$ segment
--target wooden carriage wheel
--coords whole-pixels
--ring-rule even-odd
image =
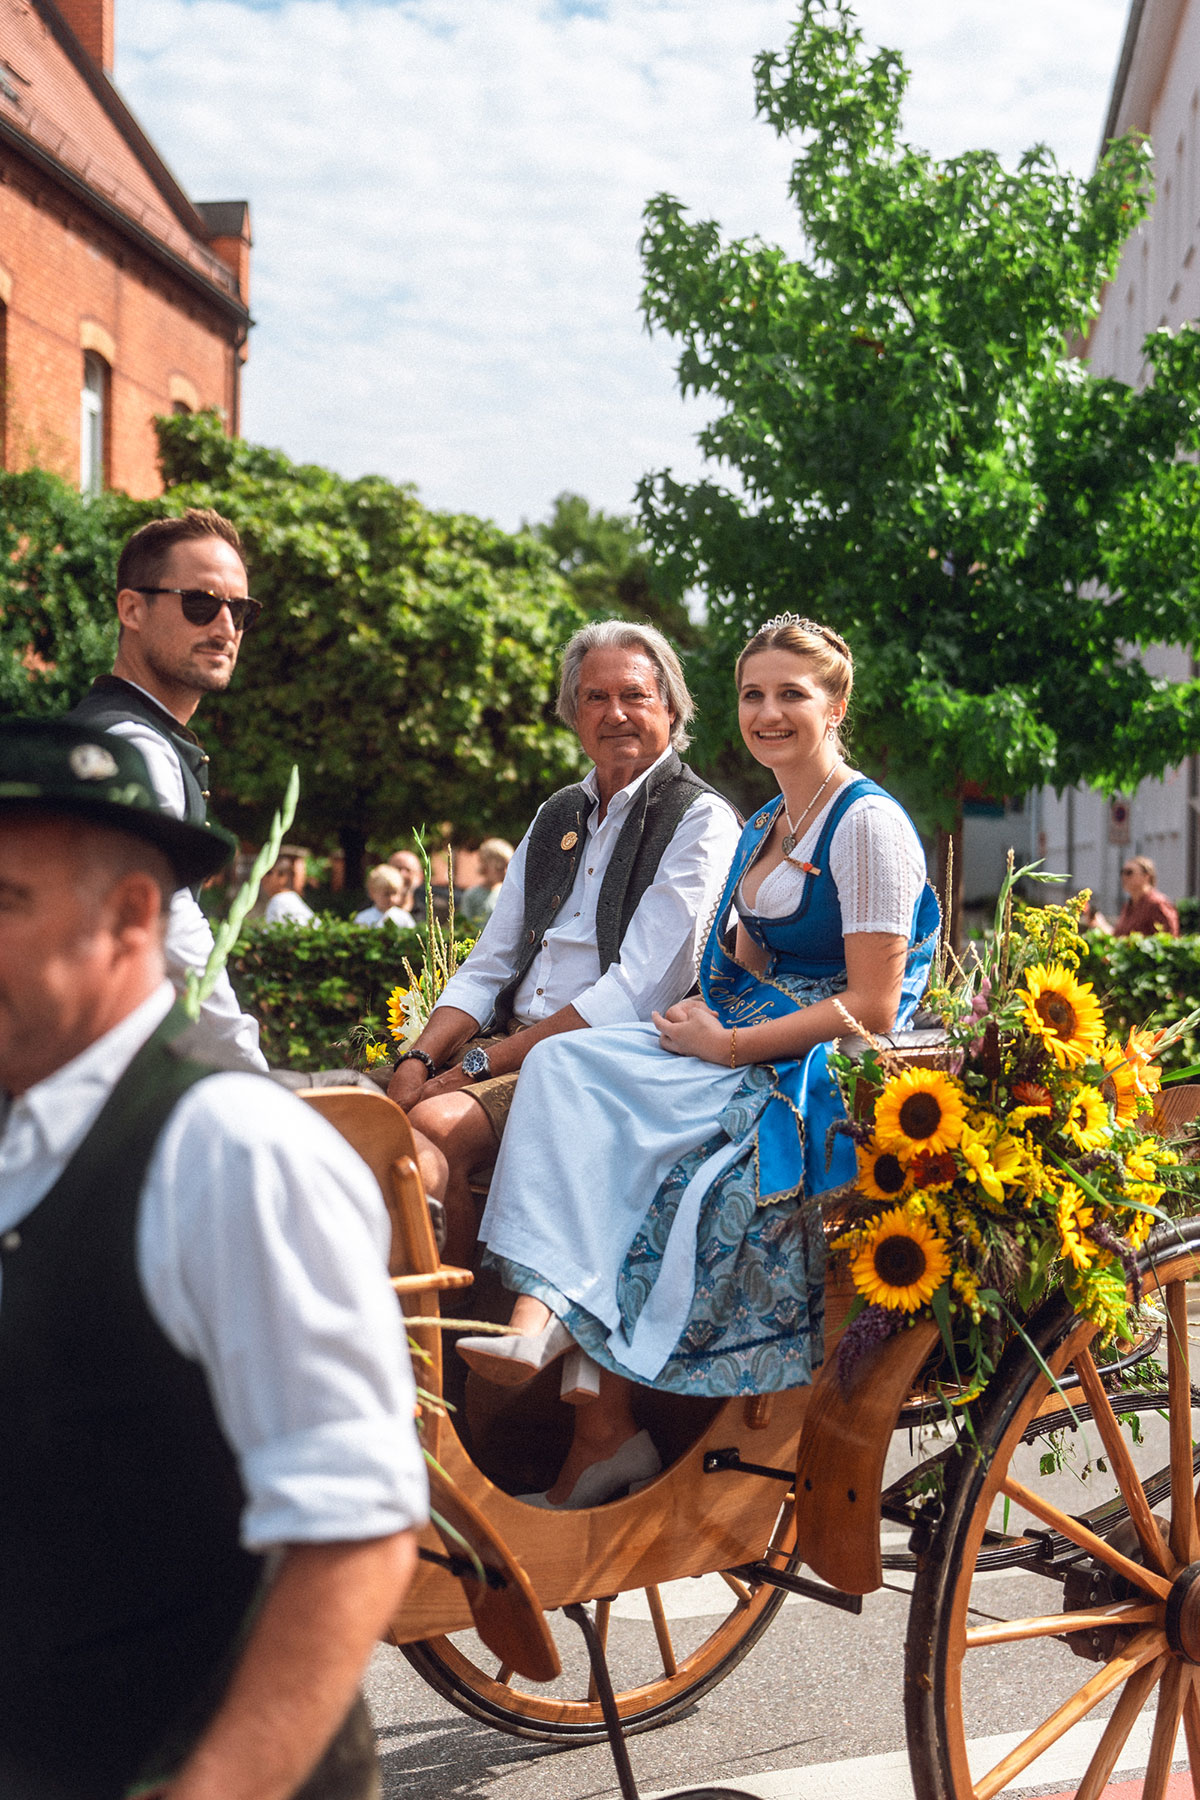
[[[685,1640],[684,1621],[673,1621],[661,1587],[653,1586],[596,1599],[595,1616],[601,1640],[605,1642],[619,1711],[626,1733],[645,1731],[670,1722],[721,1682],[758,1642],[787,1597],[780,1589],[747,1580],[744,1572],[729,1571],[704,1578],[710,1596],[720,1583],[724,1610],[693,1621]],[[544,1742],[584,1744],[605,1740],[600,1704],[590,1681],[577,1629],[556,1612],[548,1615],[564,1668],[564,1676],[551,1687],[527,1683],[487,1652],[472,1632],[463,1632],[399,1646],[410,1663],[436,1691],[467,1715],[517,1736]],[[784,1506],[766,1559],[782,1570],[794,1572],[794,1512],[790,1503]],[[683,1582],[672,1585],[672,1593],[685,1589]]]
[[[906,1711],[914,1787],[921,1800],[989,1800],[1007,1788],[1077,1788],[1078,1800],[1099,1800],[1109,1780],[1139,1778],[1143,1800],[1163,1800],[1173,1762],[1187,1761],[1191,1793],[1200,1796],[1200,1531],[1196,1479],[1200,1422],[1188,1351],[1187,1282],[1200,1276],[1199,1220],[1158,1229],[1142,1257],[1144,1290],[1162,1315],[1166,1388],[1142,1398],[1135,1434],[1116,1417],[1139,1405],[1136,1395],[1113,1404],[1104,1391],[1089,1346],[1095,1333],[1058,1304],[1043,1309],[1029,1333],[1075,1403],[1083,1427],[1062,1429],[1063,1404],[1027,1346],[1013,1344],[989,1388],[977,1428],[979,1449],[952,1459],[941,1525],[919,1561],[906,1650]],[[1041,1458],[1072,1448],[1077,1472],[1039,1473]],[[1042,1752],[1059,1755],[1058,1765],[1031,1767]],[[1081,1483],[1078,1471],[1090,1461],[1093,1472]]]

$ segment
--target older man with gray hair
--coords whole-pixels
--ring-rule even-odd
[[[417,1041],[397,1066],[388,1093],[412,1115],[426,1185],[447,1207],[447,1260],[467,1262],[477,1230],[469,1177],[495,1158],[521,1063],[533,1044],[558,1032],[645,1020],[686,994],[693,985],[697,952],[736,845],[739,824],[733,808],[680,761],[694,709],[677,655],[662,634],[648,625],[603,620],[576,632],[564,654],[557,709],[595,765],[581,783],[559,790],[543,804],[512,859],[492,916]]]

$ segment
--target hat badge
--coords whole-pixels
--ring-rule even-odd
[[[81,781],[97,781],[110,779],[118,774],[118,764],[111,752],[98,744],[81,744],[73,747],[69,754],[68,761],[72,774]]]

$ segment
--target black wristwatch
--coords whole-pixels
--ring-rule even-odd
[[[407,1051],[397,1061],[397,1068],[407,1061],[413,1059],[420,1061],[425,1067],[430,1077],[436,1075],[436,1066],[434,1060],[426,1052],[415,1048]]]
[[[464,1054],[460,1065],[463,1073],[472,1081],[489,1079],[492,1073],[487,1051],[477,1044]]]

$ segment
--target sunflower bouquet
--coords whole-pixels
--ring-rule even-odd
[[[920,1316],[938,1321],[957,1400],[971,1399],[985,1384],[1007,1339],[1037,1303],[1057,1289],[1109,1339],[1132,1336],[1130,1286],[1136,1255],[1157,1220],[1178,1209],[1177,1153],[1148,1127],[1162,1072],[1156,1058],[1192,1021],[1158,1032],[1133,1030],[1124,1045],[1108,1037],[1096,992],[1076,974],[1084,948],[1078,927],[1085,894],[1062,906],[1016,907],[1010,869],[993,936],[978,963],[948,978],[944,963],[925,1001],[945,1023],[946,1039],[932,1066],[915,1066],[879,1045],[858,1065],[834,1055],[850,1117],[837,1126],[854,1138],[859,1172],[831,1253],[845,1259],[857,1299],[837,1354],[844,1379],[864,1350]]]
[[[387,1038],[381,1042],[376,1039],[368,1021],[355,1027],[350,1038],[367,1069],[391,1063],[415,1044],[443,990],[473,946],[475,939],[461,940],[455,937],[453,853],[448,851],[449,879],[449,916],[445,928],[430,908],[424,929],[425,953],[419,974],[406,956],[400,960],[406,981],[391,988],[386,1005]],[[414,834],[417,851],[424,871],[427,894],[432,890],[432,869],[422,831]]]

